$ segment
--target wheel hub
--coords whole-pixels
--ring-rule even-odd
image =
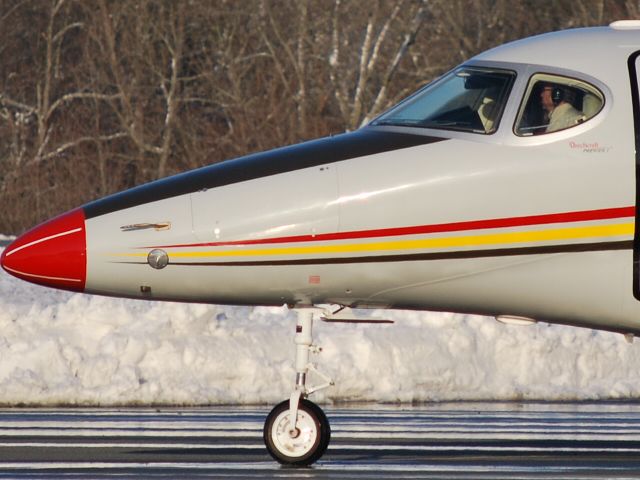
[[[304,455],[310,451],[315,445],[318,433],[314,420],[306,412],[299,410],[296,424],[297,428],[291,428],[292,424],[288,410],[285,410],[276,418],[272,432],[272,439],[274,446],[291,457],[299,457]]]

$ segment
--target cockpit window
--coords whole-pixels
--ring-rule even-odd
[[[566,129],[582,123],[596,115],[604,105],[604,96],[597,88],[583,81],[571,78],[547,74],[534,74],[529,82],[521,108],[516,121],[515,134],[522,136],[528,136],[549,133]]]
[[[413,95],[374,121],[372,125],[385,125],[419,127],[463,131],[484,134],[490,134],[496,131],[513,82],[516,76],[514,71],[475,67],[462,67],[451,72]]]

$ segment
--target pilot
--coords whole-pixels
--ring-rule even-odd
[[[545,85],[540,94],[541,102],[542,107],[548,116],[549,122],[545,130],[547,133],[567,128],[582,122],[584,119],[584,114],[575,108],[570,102],[572,95],[569,90],[560,86],[551,84]]]

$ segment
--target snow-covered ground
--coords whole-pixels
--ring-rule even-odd
[[[295,315],[284,308],[254,308],[136,301],[68,293],[39,287],[15,279],[0,269],[0,404],[75,405],[273,403],[288,397],[295,376],[293,368]],[[630,346],[621,335],[545,324],[524,327],[503,325],[489,318],[441,313],[396,311],[377,313],[396,320],[396,325],[338,325],[315,322],[316,341],[324,350],[316,359],[321,370],[331,373],[337,385],[313,395],[316,401],[373,401],[396,402],[479,399],[484,400],[541,399],[562,400],[640,397],[640,341]]]

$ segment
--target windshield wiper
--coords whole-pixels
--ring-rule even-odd
[[[430,120],[426,121],[422,120],[408,120],[404,121],[392,120],[384,120],[373,123],[374,126],[387,126],[410,127],[442,129],[448,129],[458,131],[478,133],[487,133],[482,129],[478,129],[469,122],[465,122],[446,120]]]
[[[382,121],[378,121],[373,124],[375,126],[407,126],[411,127],[418,126],[422,126],[420,121],[414,120],[405,120],[407,121],[399,120],[384,120]]]

